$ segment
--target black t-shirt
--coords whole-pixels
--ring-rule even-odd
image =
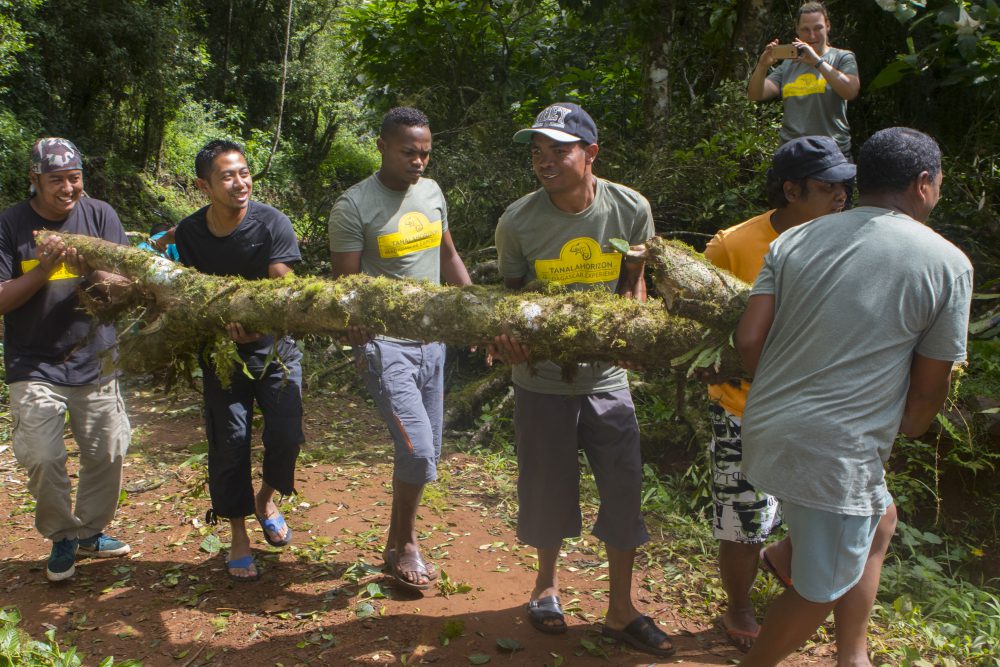
[[[116,339],[114,327],[108,324],[96,325],[79,304],[77,289],[83,279],[70,273],[64,266],[54,272],[47,283],[24,304],[4,316],[4,357],[7,382],[40,380],[63,386],[79,386],[96,383],[101,379],[100,353],[113,347]],[[35,212],[28,200],[0,212],[0,282],[18,278],[34,268],[38,262],[33,231],[46,230],[98,237],[122,245],[130,244],[115,210],[105,202],[90,198],[80,198],[64,221],[55,222],[44,219]]]
[[[202,208],[180,222],[175,232],[175,242],[181,263],[206,274],[224,276],[240,276],[250,280],[268,278],[269,265],[275,263],[291,264],[302,260],[293,228],[287,216],[272,207],[252,200],[245,216],[233,232],[222,238],[209,232],[206,214],[209,207]],[[267,355],[273,344],[273,336],[266,336],[257,342],[238,346],[241,352]],[[287,338],[279,342],[278,351],[282,358],[288,358],[285,352],[295,343]]]

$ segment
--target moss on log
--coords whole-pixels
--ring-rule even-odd
[[[727,343],[729,331],[707,327],[692,319],[668,312],[658,300],[641,303],[601,291],[530,293],[512,293],[501,288],[476,286],[457,288],[418,282],[355,275],[333,280],[290,275],[282,279],[249,281],[240,278],[208,276],[135,248],[119,246],[86,236],[62,235],[68,246],[76,247],[92,266],[128,277],[135,282],[136,290],[118,303],[94,305],[96,317],[130,323],[122,338],[124,365],[137,369],[162,367],[223,337],[226,322],[240,322],[248,330],[290,335],[341,335],[351,326],[362,326],[377,334],[463,346],[484,345],[499,333],[508,332],[530,346],[532,360],[550,359],[565,366],[588,361],[626,362],[649,368],[668,368],[677,357],[690,359],[692,351],[714,350],[713,363],[738,374],[738,362]],[[698,298],[692,289],[682,289],[672,296],[673,304],[690,304]],[[661,253],[681,267],[679,253]],[[694,315],[698,310],[684,305]]]
[[[646,243],[645,258],[653,270],[653,282],[668,311],[674,314],[696,320],[718,331],[733,331],[745,308],[751,286],[726,271],[715,266],[700,253],[682,242],[655,237]]]

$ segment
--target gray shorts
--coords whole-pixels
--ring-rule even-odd
[[[369,391],[382,418],[386,423],[395,446],[394,478],[409,484],[424,484],[437,479],[437,463],[440,457],[442,436],[445,346],[440,343],[423,344],[415,342],[375,339],[364,347],[363,375]]]
[[[601,502],[593,534],[611,547],[624,550],[635,548],[649,539],[640,510],[642,471],[638,426],[629,389],[585,395],[553,395],[536,393],[515,385],[515,431],[519,469],[518,488],[518,537],[522,542],[538,548],[558,547],[564,538],[580,536],[582,525],[579,493],[580,471],[578,448],[583,450],[593,471]]]
[[[748,544],[764,543],[770,534],[782,524],[780,505],[776,498],[757,489],[747,480],[742,471],[742,452],[741,419],[717,405],[712,404],[709,409],[713,433],[709,448],[711,466],[713,506],[714,511],[713,534],[716,539]]]

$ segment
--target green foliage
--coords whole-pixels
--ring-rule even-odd
[[[41,0],[20,0],[16,3],[9,0],[0,0],[0,78],[7,76],[17,69],[16,55],[27,49],[29,44],[28,36],[24,30],[18,18],[17,11],[24,13],[32,12],[41,4]]]
[[[878,601],[872,616],[892,631],[892,640],[883,638],[884,646],[875,652],[893,664],[908,665],[936,664],[949,665],[1000,665],[1000,600],[995,591],[979,587],[958,574],[962,565],[984,554],[980,551],[901,522],[898,526],[899,539],[895,540],[883,568]]]
[[[78,667],[84,663],[84,656],[78,655],[75,647],[60,648],[55,637],[56,630],[53,626],[45,632],[45,641],[34,640],[18,627],[21,620],[20,612],[14,607],[0,609],[0,667]],[[117,663],[114,658],[110,656],[101,661],[97,667],[141,667],[142,661],[126,660]]]
[[[192,182],[195,176],[194,169],[194,157],[204,144],[213,139],[225,139],[241,142],[240,131],[244,121],[244,113],[236,107],[227,107],[217,102],[202,103],[188,98],[179,108],[176,114],[164,127],[162,147],[158,166],[160,170],[173,175],[182,177],[188,182]]]
[[[347,134],[338,134],[325,160],[320,164],[319,171],[326,182],[338,184],[342,186],[349,186],[363,179],[378,169],[380,162],[380,157],[376,147],[374,138],[369,136],[360,137]]]
[[[28,161],[31,147],[36,137],[32,129],[24,124],[12,113],[0,104],[0,207],[5,207],[28,196]]]
[[[680,229],[714,234],[718,229],[730,226],[767,210],[763,195],[765,171],[761,166],[769,163],[771,154],[778,144],[777,128],[780,124],[779,109],[775,107],[756,108],[746,98],[743,83],[723,82],[711,95],[695,97],[685,108],[678,108],[657,133],[661,140],[651,143],[637,161],[641,170],[633,183],[649,198],[657,214],[657,230]]]
[[[927,9],[926,2],[913,0],[875,0],[885,11],[892,12],[901,23],[910,25],[911,31],[918,34],[924,45],[917,50],[914,39],[908,42],[909,50],[884,68],[870,85],[872,90],[896,84],[905,77],[931,70],[935,76],[935,86],[945,88],[956,86],[973,89],[979,86],[988,87],[1000,81],[1000,7],[995,0],[961,1],[949,0]]]

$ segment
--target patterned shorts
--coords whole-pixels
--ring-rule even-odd
[[[742,455],[741,418],[729,413],[720,406],[712,404],[709,409],[713,434],[709,449],[713,481],[712,486],[714,512],[713,533],[716,539],[742,543],[762,543],[782,523],[779,503],[776,498],[755,489],[742,473]]]

